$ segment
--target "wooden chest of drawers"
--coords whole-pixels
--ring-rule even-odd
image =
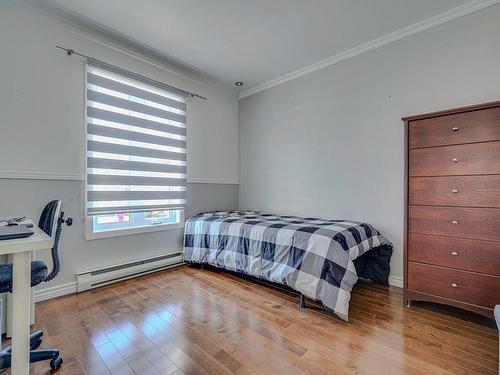
[[[500,102],[490,103],[404,118],[406,147],[405,178],[406,193],[405,214],[404,264],[405,268],[404,293],[405,302],[409,305],[411,300],[423,300],[452,305],[482,314],[492,318],[494,305],[500,304]]]

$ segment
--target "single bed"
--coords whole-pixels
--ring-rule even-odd
[[[369,224],[344,220],[330,220],[277,215],[252,211],[220,211],[200,214],[186,220],[184,240],[184,261],[190,263],[205,264],[248,275],[287,286],[307,297],[319,301],[327,308],[344,320],[348,320],[348,310],[351,291],[359,276],[378,282],[388,284],[389,262],[392,251],[392,244]]]

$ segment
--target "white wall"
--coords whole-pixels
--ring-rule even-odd
[[[185,73],[173,73],[146,63],[88,38],[54,19],[38,13],[26,6],[19,5],[3,0],[0,4],[0,48],[1,52],[0,87],[1,132],[0,147],[3,155],[11,155],[16,157],[0,158],[0,176],[28,173],[42,173],[69,175],[75,178],[83,177],[84,151],[84,60],[78,56],[68,57],[56,45],[65,46],[104,61],[174,86],[206,96],[208,100],[191,99],[188,103],[188,179],[199,181],[207,180],[238,183],[238,103],[236,95],[227,93],[191,78]]]
[[[84,61],[76,56],[69,57],[55,45],[65,46],[107,62],[146,76],[206,96],[208,100],[191,99],[188,105],[188,183],[188,206],[188,215],[211,209],[235,209],[238,204],[238,101],[236,95],[223,91],[212,84],[162,63],[154,65],[114,47],[117,43],[89,38],[86,34],[30,7],[7,1],[0,2],[0,216],[21,215],[37,218],[45,204],[52,199],[62,199],[66,214],[74,217],[75,225],[64,231],[62,245],[63,270],[59,278],[41,287],[49,287],[73,282],[75,272],[179,250],[182,245],[182,230],[165,231],[132,236],[86,241],[84,237],[83,212],[84,118]],[[39,252],[37,256],[49,261],[48,252]]]
[[[240,101],[240,208],[365,221],[371,223],[395,244],[395,252],[392,259],[392,277],[402,277],[403,203],[403,164],[404,148],[402,116],[500,99],[500,4],[310,74],[246,98]]]

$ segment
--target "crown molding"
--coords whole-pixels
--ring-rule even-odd
[[[423,20],[380,37],[329,57],[272,80],[240,92],[238,98],[242,99],[252,95],[319,70],[384,46],[402,39],[419,33],[465,16],[496,4],[500,4],[500,0],[474,0],[467,3]]]
[[[148,64],[176,76],[220,91],[232,96],[237,94],[233,87],[213,77],[208,73],[200,70],[133,39],[68,10],[47,0],[7,0],[12,4],[48,17],[58,22],[60,27],[64,29],[87,39],[91,41]]]

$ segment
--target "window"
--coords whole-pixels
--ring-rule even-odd
[[[87,66],[86,103],[87,132],[86,145],[86,234],[88,239],[147,232],[182,227],[186,199],[186,96],[184,92],[120,69],[90,59]]]

